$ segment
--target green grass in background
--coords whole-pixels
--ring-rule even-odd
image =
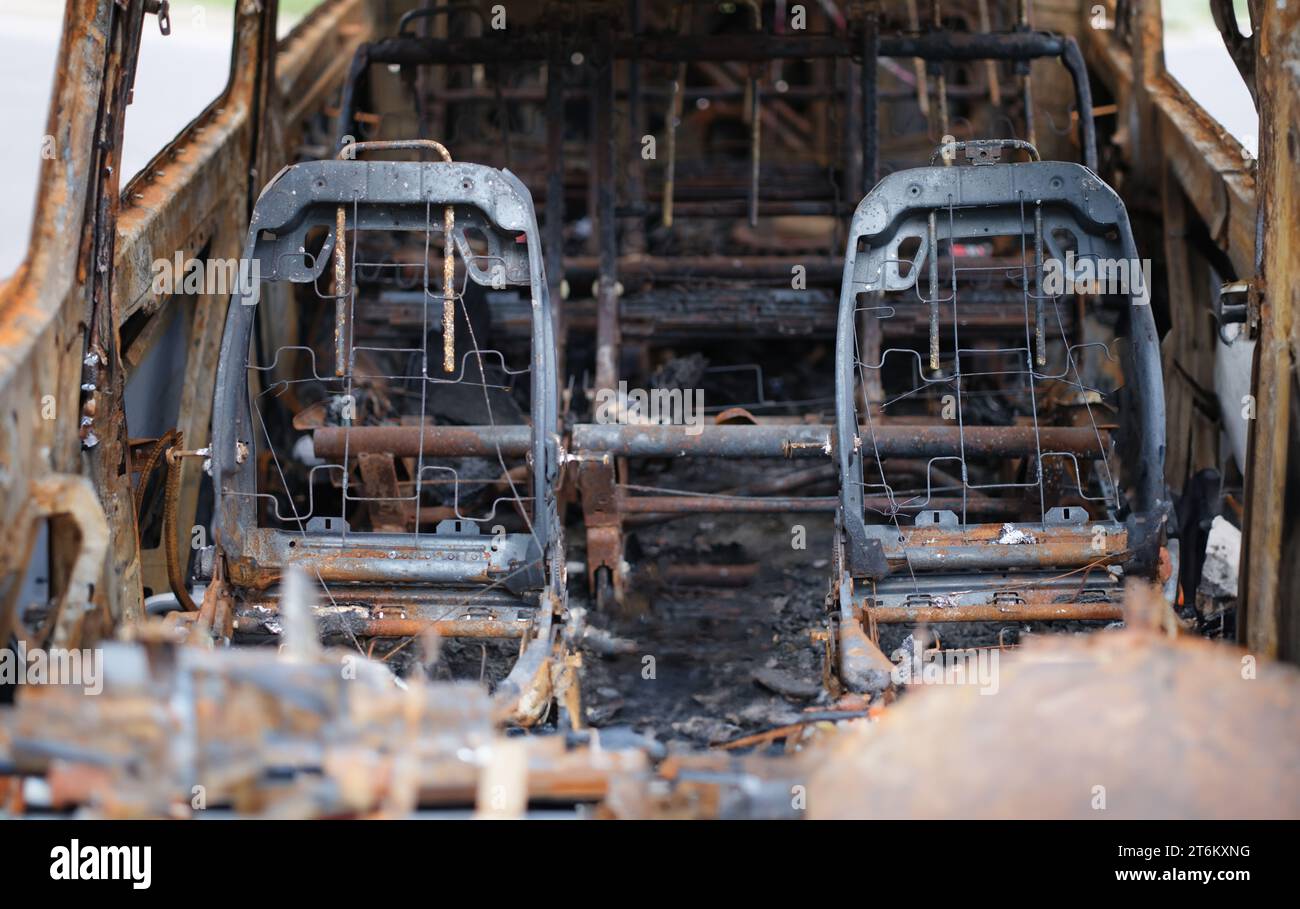
[[[280,4],[279,9],[281,14],[305,15],[321,2],[321,0],[280,0]]]
[[[301,17],[318,5],[324,0],[280,0],[279,8],[281,16],[288,15]],[[190,5],[199,5],[225,11],[234,11],[234,0],[190,0]]]
[[[1209,0],[1162,0],[1163,23],[1166,34],[1177,36],[1183,36],[1206,30],[1217,35],[1210,8]],[[1234,8],[1243,31],[1248,33],[1250,20],[1247,10],[1247,0],[1234,0]]]

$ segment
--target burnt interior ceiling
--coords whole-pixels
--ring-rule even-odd
[[[424,2],[325,0],[277,40],[277,3],[235,4],[231,79],[222,95],[124,186],[115,167],[142,29],[158,29],[158,3],[70,0],[50,130],[67,153],[45,163],[29,260],[0,291],[0,481],[6,486],[0,633],[10,648],[102,648],[105,704],[184,702],[201,720],[198,764],[238,750],[249,773],[215,788],[236,811],[318,816],[472,803],[480,772],[456,756],[519,731],[531,788],[501,814],[550,798],[605,816],[789,816],[789,781],[811,773],[822,787],[874,772],[847,737],[908,706],[913,687],[1006,660],[1018,699],[1060,683],[1039,665],[1069,659],[1100,700],[1158,687],[1147,675],[1223,660],[1238,644],[1267,664],[1269,699],[1220,694],[1249,730],[1285,720],[1297,701],[1296,559],[1292,287],[1298,285],[1295,44],[1255,37],[1295,34],[1297,11],[1252,2],[1247,36],[1225,1],[1209,5],[1262,116],[1258,163],[1164,72],[1159,3],[1059,0]],[[111,713],[78,722],[79,701],[64,692],[0,709],[0,775],[45,773],[62,746],[150,750],[150,733],[112,728]],[[425,759],[404,787],[266,783],[293,762],[266,742],[294,738],[321,749],[351,735],[385,754],[416,748]],[[187,773],[154,749],[155,774],[63,780],[62,803],[162,814]],[[1148,812],[1214,810],[1206,795],[1153,788]],[[862,789],[861,812],[945,814],[923,795],[904,805]],[[1294,781],[1235,805],[1300,813]],[[169,351],[181,381],[157,388],[157,359]],[[364,665],[353,685],[337,680],[340,654]],[[159,288],[157,262],[179,262],[175,287]],[[981,726],[934,706],[934,723]],[[1071,813],[1049,797],[1026,813]],[[260,705],[240,721],[223,703]]]

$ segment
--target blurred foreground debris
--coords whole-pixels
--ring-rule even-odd
[[[418,675],[399,681],[386,666],[350,651],[330,650],[291,659],[270,648],[210,650],[161,642],[103,645],[103,692],[93,697],[78,687],[22,685],[14,707],[0,711],[0,774],[46,777],[52,809],[86,806],[95,815],[119,817],[191,816],[220,807],[249,817],[403,816],[423,805],[474,806],[482,769],[499,766],[493,752],[508,742],[497,731],[488,691],[472,683],[430,682]],[[595,800],[603,796],[607,772],[645,767],[641,751],[571,750],[563,736],[527,738],[526,794],[488,793],[503,806],[552,797],[565,801]]]
[[[795,714],[797,722],[701,751],[668,746],[627,726],[572,730],[544,724],[535,735],[508,734],[487,690],[476,684],[428,681],[421,669],[400,680],[385,665],[348,650],[211,649],[174,643],[160,624],[142,641],[104,644],[97,687],[20,684],[14,707],[0,708],[0,809],[13,813],[75,810],[104,817],[196,817],[210,810],[246,817],[404,817],[420,811],[451,811],[500,820],[554,806],[596,818],[1050,817],[1300,817],[1300,670],[1178,632],[1154,590],[1145,614],[1138,590],[1126,602],[1129,628],[1086,635],[1032,637],[1021,648],[971,650],[982,662],[948,665],[959,650],[922,651],[923,658],[949,658],[941,673],[916,666],[905,694],[878,707],[844,702]],[[40,796],[23,804],[26,780]]]
[[[1039,636],[999,661],[997,687],[986,694],[976,685],[941,685],[910,691],[875,724],[860,725],[835,738],[811,779],[807,815],[814,818],[1300,818],[1300,671],[1289,665],[1262,661],[1233,646],[1134,628],[1083,636]]]

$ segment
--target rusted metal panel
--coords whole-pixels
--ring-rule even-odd
[[[1258,38],[1257,92],[1260,100],[1261,202],[1259,281],[1260,305],[1255,394],[1257,410],[1252,426],[1246,508],[1246,539],[1242,580],[1245,585],[1244,641],[1253,652],[1300,660],[1300,598],[1283,584],[1284,549],[1295,552],[1297,525],[1294,511],[1286,503],[1296,490],[1288,485],[1296,435],[1294,408],[1299,325],[1295,313],[1300,304],[1300,188],[1296,176],[1300,165],[1300,33],[1300,6],[1264,3]]]
[[[91,176],[103,161],[98,146],[102,93],[110,88],[110,75],[122,52],[112,23],[123,14],[109,0],[68,0],[59,58],[62,62],[55,79],[47,131],[57,153],[42,162],[30,245],[24,262],[0,291],[0,393],[6,402],[6,417],[0,423],[0,512],[9,526],[27,506],[26,483],[39,483],[49,472],[78,473],[81,469],[79,415],[88,302],[86,282],[95,268],[88,240],[92,214],[105,187]],[[52,543],[54,563],[70,566],[79,547],[74,539],[57,532]],[[17,550],[3,554],[3,574],[18,583],[26,567]],[[103,603],[110,594],[103,584],[96,586],[96,601]]]
[[[356,46],[369,34],[374,25],[370,3],[365,0],[326,0],[277,44],[275,51],[276,98],[272,101],[278,112],[276,119],[285,141],[281,154],[289,149],[287,142],[301,129],[302,121],[322,109],[343,81]]]
[[[126,458],[125,422],[121,397],[128,368],[117,343],[119,326],[137,312],[159,324],[169,317],[166,300],[151,293],[153,261],[175,256],[235,257],[258,171],[250,157],[255,143],[267,162],[280,161],[300,125],[266,130],[268,72],[279,61],[284,79],[309,78],[316,102],[330,90],[328,56],[317,53],[324,46],[350,48],[368,25],[361,0],[330,2],[296,33],[276,62],[272,8],[262,4],[237,4],[232,75],[226,91],[131,182],[119,203],[120,169],[117,165],[123,115],[134,71],[135,50],[144,19],[143,4],[88,0],[69,0],[48,130],[58,154],[44,161],[28,258],[0,293],[0,385],[14,419],[2,427],[4,476],[39,478],[45,471],[80,472],[84,466],[95,479],[111,527],[111,549],[95,595],[120,619],[140,617],[140,565]],[[179,421],[196,447],[206,440],[212,378],[226,298],[199,297]],[[180,527],[189,528],[197,499],[197,465],[190,466],[182,489]],[[78,544],[59,530],[53,544],[55,565],[70,566]],[[23,505],[23,494],[2,496],[12,518]],[[88,351],[83,329],[89,319],[91,365],[81,362]],[[87,457],[80,454],[83,440],[94,440]],[[147,325],[136,337],[159,338]],[[131,351],[130,364],[144,355],[142,348]],[[77,413],[83,385],[92,385]],[[22,565],[6,562],[6,571],[21,571]]]
[[[1113,141],[1136,172],[1133,186],[1159,186],[1160,173],[1167,166],[1177,177],[1181,187],[1241,276],[1253,274],[1255,257],[1256,179],[1239,143],[1220,126],[1164,71],[1159,3],[1129,4],[1135,22],[1130,32],[1137,47],[1125,47],[1114,30],[1084,29],[1084,47],[1094,71],[1119,99],[1121,127]],[[1142,194],[1135,188],[1133,202]]]
[[[1205,391],[1215,387],[1214,354],[1219,326],[1207,319],[1193,317],[1193,311],[1219,292],[1217,287],[1211,287],[1210,270],[1203,252],[1195,248],[1193,238],[1195,211],[1172,170],[1167,168],[1162,183],[1167,293],[1171,309],[1171,325],[1161,344],[1166,384],[1168,438],[1172,440],[1166,465],[1166,477],[1172,489],[1181,490],[1197,471],[1220,467],[1219,444],[1222,429]]]

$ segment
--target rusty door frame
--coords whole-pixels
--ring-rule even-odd
[[[175,301],[150,296],[151,262],[164,253],[236,255],[255,191],[288,156],[306,112],[319,106],[344,73],[330,62],[345,58],[369,30],[365,0],[327,0],[282,42],[275,41],[277,4],[233,1],[235,16],[230,78],[225,91],[122,188],[121,143],[142,30],[153,25],[142,0],[67,0],[47,130],[56,154],[42,163],[29,251],[13,277],[0,288],[0,390],[8,404],[0,431],[0,514],[14,539],[33,532],[33,521],[60,511],[30,506],[44,488],[67,488],[65,474],[89,477],[97,495],[75,497],[75,522],[51,522],[52,594],[57,596],[87,543],[75,529],[108,523],[109,547],[88,594],[91,636],[143,617],[140,554],[131,491],[131,467],[123,399],[126,377],[120,330],[127,318],[143,310],[147,319],[161,321]],[[226,300],[198,298],[185,384],[211,387]],[[0,625],[11,622],[30,549],[13,545],[0,560]],[[181,527],[193,520],[198,471],[187,479]],[[205,410],[181,407],[198,441],[207,434]],[[286,124],[276,116],[286,113],[298,119]]]

